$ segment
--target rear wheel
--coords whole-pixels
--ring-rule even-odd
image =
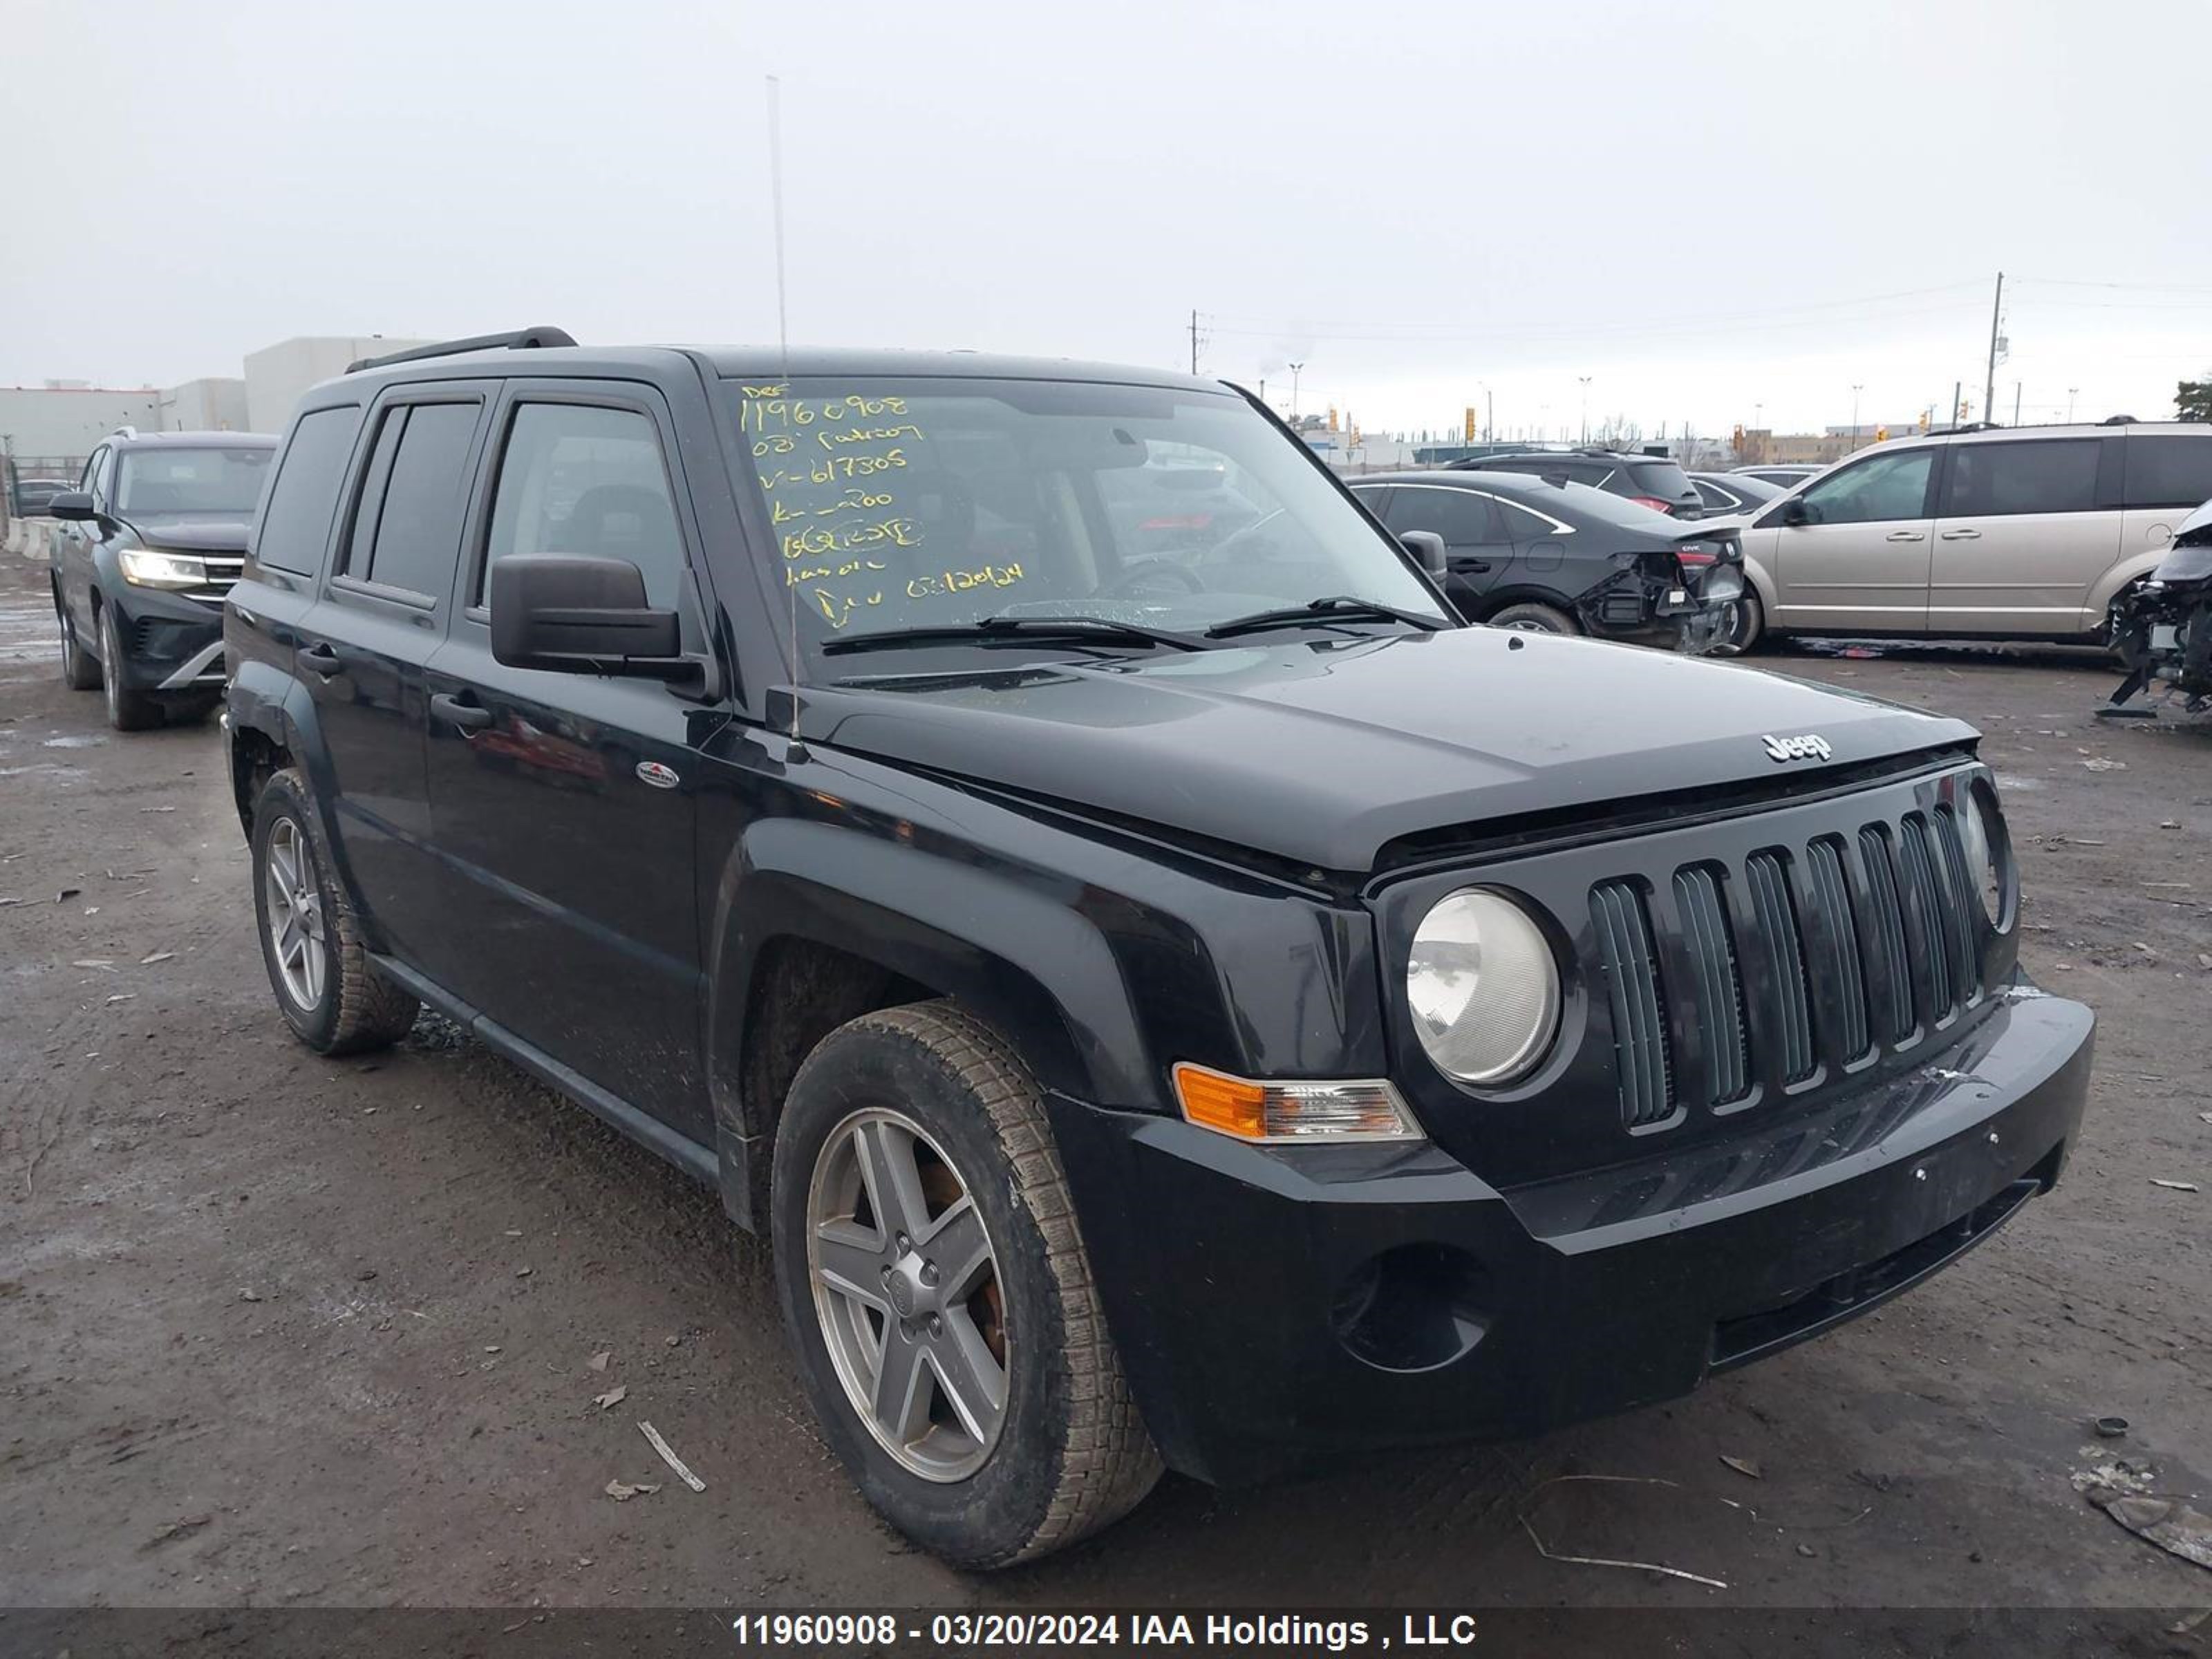
[[[870,1013],[838,1028],[812,1052],[793,1082],[777,1133],[771,1207],[776,1268],[783,1307],[809,1395],[830,1443],[877,1510],[921,1546],[962,1566],[998,1568],[1058,1550],[1117,1520],[1145,1496],[1160,1473],[1159,1459],[1137,1414],[1106,1327],[1036,1082],[996,1032],[948,1002]]]
[[[1735,656],[1748,653],[1759,642],[1764,633],[1763,609],[1755,592],[1747,587],[1741,598],[1729,605],[1728,614],[1711,648],[1711,655]]]
[[[116,730],[127,732],[142,730],[160,725],[163,714],[161,707],[154,698],[124,686],[122,647],[112,610],[103,605],[99,613],[99,631],[100,647],[100,680],[108,723]]]
[[[1553,606],[1538,602],[1522,602],[1505,606],[1486,619],[1490,626],[1522,632],[1540,632],[1571,635],[1582,634],[1583,629],[1569,614]]]
[[[255,900],[264,963],[281,1011],[301,1041],[319,1053],[337,1056],[389,1046],[411,1029],[420,1007],[415,998],[377,974],[367,957],[356,917],[336,879],[301,773],[288,768],[270,776],[255,803],[252,842]]]
[[[62,672],[66,685],[73,690],[89,690],[101,686],[101,667],[81,645],[74,618],[58,587],[53,597],[61,635]]]

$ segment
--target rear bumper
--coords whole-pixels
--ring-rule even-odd
[[[1432,1144],[1264,1151],[1158,1115],[1112,1112],[1055,1097],[1053,1115],[1113,1332],[1148,1426],[1171,1466],[1222,1485],[1281,1478],[1381,1447],[1520,1435],[1682,1395],[1717,1370],[1749,1362],[1866,1310],[1957,1258],[2056,1180],[2083,1113],[2094,1018],[2081,1005],[2033,994],[1996,1010],[1963,1041],[1923,1066],[1797,1119],[1747,1128],[1743,1140],[1500,1193]]]
[[[118,669],[124,688],[137,692],[171,692],[220,690],[224,679],[222,613],[194,600],[156,590],[131,588],[108,595],[123,654]]]

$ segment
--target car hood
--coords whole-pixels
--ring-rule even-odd
[[[140,515],[129,521],[149,547],[185,552],[242,553],[246,549],[250,525],[247,519],[226,520],[198,517],[171,518],[156,515]]]
[[[799,727],[812,741],[1107,813],[1332,872],[1367,872],[1386,842],[1419,831],[1713,786],[1797,776],[1976,740],[1965,723],[1771,673],[1583,639],[1475,628],[1377,638],[1285,641],[1193,653],[1067,662],[1047,647],[1014,665],[999,646],[982,666],[958,675],[908,673],[804,690]],[[1822,738],[1828,758],[1776,761],[1765,737]]]

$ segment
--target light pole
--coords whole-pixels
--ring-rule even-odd
[[[1860,395],[1863,391],[1863,384],[1854,383],[1851,388],[1853,392],[1852,419],[1845,453],[1850,453],[1858,447],[1860,402]]]
[[[1589,389],[1592,377],[1587,374],[1577,377],[1582,389],[1581,414],[1581,443],[1586,447],[1589,441],[1588,409]]]
[[[2067,420],[2069,424],[2073,423],[2075,416],[2075,405],[2078,387],[2069,386]]]
[[[1303,362],[1292,362],[1286,364],[1293,377],[1293,387],[1291,404],[1291,422],[1295,428],[1299,412],[1298,378],[1303,367]]]

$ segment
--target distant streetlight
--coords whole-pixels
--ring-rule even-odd
[[[1577,377],[1582,389],[1581,422],[1582,432],[1581,443],[1587,447],[1589,435],[1588,417],[1589,402],[1589,388],[1593,376],[1585,374]]]
[[[1291,404],[1291,418],[1293,424],[1297,422],[1299,411],[1298,378],[1303,368],[1303,362],[1291,362],[1287,365],[1293,377],[1293,389]]]
[[[2069,386],[2067,419],[2068,423],[2071,424],[2075,418],[2075,402],[2078,391],[2078,387]]]
[[[1863,384],[1854,383],[1851,388],[1853,394],[1852,417],[1845,453],[1849,453],[1856,447],[1859,434],[1860,395],[1863,391]]]

